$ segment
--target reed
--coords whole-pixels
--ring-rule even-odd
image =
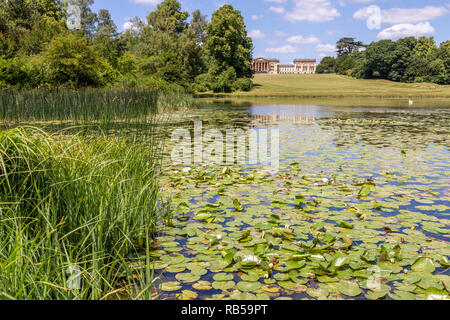
[[[169,108],[188,106],[190,100],[181,94],[159,96],[139,89],[111,92],[85,90],[78,92],[0,92],[1,116],[8,129],[0,131],[0,299],[151,299],[153,278],[151,266],[149,243],[159,224],[170,219],[171,212],[160,199],[158,177],[160,171],[164,132]],[[65,128],[52,131],[45,124],[54,120],[65,121]],[[24,123],[42,121],[42,128],[28,127]],[[98,129],[85,131],[87,127]]]

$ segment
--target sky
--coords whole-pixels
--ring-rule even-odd
[[[242,13],[249,35],[253,38],[254,48],[253,57],[278,58],[283,63],[290,63],[297,58],[315,58],[319,60],[325,56],[334,54],[336,41],[343,37],[353,37],[367,44],[383,39],[396,39],[408,36],[434,36],[438,44],[450,39],[450,0],[420,1],[416,0],[260,0],[181,0],[182,9],[191,13],[198,9],[210,19],[213,12],[225,4],[230,4]],[[130,18],[136,17],[145,18],[162,0],[95,0],[94,11],[101,9],[109,10],[118,28],[122,31],[128,27]]]

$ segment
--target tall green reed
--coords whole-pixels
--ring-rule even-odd
[[[18,128],[0,131],[0,299],[86,299],[151,298],[154,278],[150,267],[149,242],[159,223],[167,219],[170,212],[160,204],[158,177],[163,147],[164,131],[170,109],[176,106],[190,106],[190,99],[180,94],[159,96],[139,89],[124,90],[115,92],[97,91],[97,95],[89,89],[80,92],[20,92],[15,96],[10,92],[0,92],[1,116],[7,128]],[[68,121],[51,133],[22,124],[37,122],[48,131],[48,121]],[[80,270],[80,289],[72,289],[67,281],[72,270]],[[61,110],[56,106],[61,102]]]

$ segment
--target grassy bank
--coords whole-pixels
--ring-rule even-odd
[[[223,97],[301,97],[305,98],[328,97],[371,97],[394,98],[406,98],[410,97],[415,98],[421,97],[432,98],[450,98],[450,86],[442,86],[434,84],[426,83],[407,84],[383,80],[363,80],[334,74],[308,75],[271,75],[259,74],[254,77],[255,87],[249,92],[237,92],[230,94],[214,95],[206,93],[198,95],[198,97],[206,97],[210,96]]]
[[[161,162],[163,135],[159,135],[163,117],[157,112],[169,107],[189,105],[189,99],[178,94],[160,96],[155,93],[132,89],[112,92],[90,90],[77,92],[4,92],[0,95],[1,119],[5,129],[0,132],[0,299],[151,299],[153,279],[149,243],[159,225],[170,219],[170,206],[160,197],[158,179]],[[41,124],[40,128],[28,127],[26,123]]]

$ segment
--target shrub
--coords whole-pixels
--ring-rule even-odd
[[[216,93],[220,92],[224,92],[228,93],[233,92],[234,88],[234,85],[237,79],[236,73],[233,67],[229,67],[226,71],[222,72],[219,76],[215,77],[214,81],[211,84],[211,89]]]
[[[101,84],[102,80],[102,76],[98,73],[99,67],[102,63],[99,59],[93,47],[87,44],[87,40],[69,33],[58,37],[52,40],[44,54],[48,67],[48,79],[52,84],[59,85],[68,85],[77,87],[84,86],[97,86]]]
[[[238,78],[234,85],[235,90],[239,90],[248,92],[249,91],[253,88],[253,81],[249,78],[240,78],[239,80]]]

